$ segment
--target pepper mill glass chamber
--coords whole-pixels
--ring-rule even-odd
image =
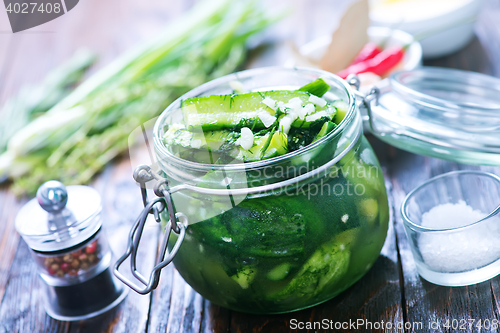
[[[176,269],[190,286],[208,300],[221,306],[242,312],[264,314],[291,312],[316,305],[334,297],[351,286],[369,270],[378,257],[386,237],[389,217],[387,195],[383,175],[376,156],[363,134],[361,117],[351,88],[339,77],[325,71],[306,69],[264,68],[244,71],[226,76],[207,83],[189,92],[171,104],[156,121],[153,132],[156,161],[151,167],[140,166],[133,176],[144,187],[148,181],[155,182],[155,194],[161,196],[153,201],[145,201],[146,207],[131,231],[128,250],[115,266],[115,274],[124,282],[140,293],[147,293],[156,287],[161,269],[173,259]],[[338,126],[326,136],[301,149],[279,156],[256,162],[244,163],[237,160],[223,165],[194,163],[169,150],[162,139],[169,127],[184,122],[180,107],[183,100],[194,97],[234,93],[233,87],[241,87],[248,91],[287,89],[294,90],[321,77],[331,86],[323,98],[327,100],[343,100],[346,116]],[[129,255],[134,257],[147,213],[158,215],[160,210],[168,241],[168,250],[161,253],[159,261],[150,275],[150,282],[135,270],[136,281],[128,280],[120,271],[120,267]],[[210,161],[207,151],[206,161]]]
[[[110,268],[112,261],[112,254],[102,227],[101,210],[101,200],[99,194],[88,186],[65,186],[57,181],[49,181],[38,189],[36,198],[28,202],[17,215],[15,224],[17,230],[30,248],[42,281],[44,305],[47,313],[52,317],[59,320],[72,321],[90,318],[105,312],[119,304],[125,297],[128,290],[114,277]]]

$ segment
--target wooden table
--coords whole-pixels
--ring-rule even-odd
[[[399,208],[404,197],[411,189],[435,175],[458,169],[479,169],[500,174],[500,168],[468,166],[412,154],[391,147],[373,138],[372,142],[383,167],[391,206],[391,222],[385,245],[376,264],[360,281],[336,298],[319,306],[290,314],[267,316],[249,315],[228,310],[212,304],[191,289],[171,266],[165,268],[158,289],[148,296],[141,296],[132,292],[120,307],[95,319],[73,323],[53,320],[45,314],[41,302],[40,282],[27,246],[14,230],[14,219],[24,200],[16,200],[5,185],[0,191],[0,333],[29,332],[277,332],[292,332],[291,319],[306,322],[329,320],[341,323],[362,319],[375,323],[409,323],[412,327],[404,332],[448,332],[459,331],[442,327],[446,320],[500,320],[500,277],[470,287],[450,288],[437,286],[425,281],[418,276],[402,224]],[[4,11],[0,8],[0,103],[16,92],[22,85],[36,83],[52,68],[83,46],[96,50],[101,57],[97,67],[107,63],[124,50],[159,31],[166,22],[190,7],[191,1],[82,0],[75,9],[55,21],[15,35],[10,32]],[[266,45],[253,50],[248,67],[282,64],[290,54],[285,45],[291,40],[299,45],[331,30],[339,16],[338,3],[324,0],[277,1],[294,9],[290,17],[267,33],[263,41]],[[106,168],[92,185],[100,192],[104,200],[105,227],[115,253],[123,253],[125,236],[141,208],[139,191],[132,178],[132,167],[125,157]],[[463,50],[449,57],[430,61],[425,64],[473,70],[500,77],[500,0],[487,0],[476,27],[477,37]],[[141,250],[143,267],[151,266],[157,248],[158,228],[149,228],[147,234],[150,243]],[[471,328],[466,324],[464,332],[492,332],[496,330]],[[429,322],[439,322],[440,329],[428,329]],[[387,325],[374,331],[394,332],[403,330],[387,329]],[[350,327],[339,331],[351,332],[360,331]],[[423,323],[425,329],[418,329],[415,323]]]

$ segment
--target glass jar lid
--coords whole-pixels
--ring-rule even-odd
[[[101,225],[100,213],[101,209],[101,200],[98,192],[87,186],[70,186],[66,187],[58,181],[48,181],[38,189],[37,196],[22,207],[16,218],[15,225],[17,230],[30,247],[34,250],[44,252],[60,251],[78,245],[94,235],[99,229]]]
[[[379,87],[374,100],[369,103],[370,123],[369,129],[382,140],[394,146],[411,152],[450,160],[462,163],[496,165],[500,165],[500,79],[477,73],[453,69],[424,67],[420,69],[395,73]]]

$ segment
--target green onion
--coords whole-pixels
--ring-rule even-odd
[[[10,138],[22,128],[36,117],[50,109],[66,96],[73,90],[75,85],[79,82],[87,70],[95,60],[95,56],[88,51],[80,50],[67,62],[57,68],[48,75],[38,87],[24,87],[17,96],[13,97],[6,102],[0,111],[0,153],[4,152],[7,148],[7,144]]]
[[[128,137],[133,130],[161,113],[173,100],[189,90],[219,76],[235,71],[244,58],[246,51],[246,40],[272,23],[278,18],[271,17],[255,1],[205,0],[196,5],[186,15],[170,25],[161,36],[126,54],[95,74],[47,112],[26,126],[9,141],[7,150],[0,158],[0,174],[11,178],[14,182],[12,189],[16,194],[33,194],[45,180],[57,179],[67,184],[78,184],[87,183],[113,159],[128,148]],[[24,165],[25,173],[14,170],[18,164]]]

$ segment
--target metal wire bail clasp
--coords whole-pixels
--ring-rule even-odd
[[[354,74],[350,74],[346,80],[348,84],[355,88],[354,94],[361,100],[361,105],[366,109],[367,115],[367,119],[363,119],[364,121],[368,121],[369,126],[372,133],[377,134],[383,136],[387,134],[387,132],[378,129],[375,123],[375,117],[372,109],[371,102],[374,101],[377,106],[379,103],[379,98],[381,93],[379,88],[374,86],[367,95],[365,95],[359,91],[361,84],[359,77]]]
[[[140,184],[144,207],[129,233],[128,245],[125,254],[118,259],[114,267],[114,274],[121,281],[139,294],[146,294],[150,292],[158,286],[161,269],[168,265],[173,259],[180,247],[185,236],[185,232],[187,224],[187,217],[180,212],[176,213],[169,189],[168,180],[155,173],[149,166],[141,165],[134,170],[134,179]],[[167,209],[170,219],[166,225],[160,250],[156,263],[151,272],[148,281],[137,269],[136,260],[139,243],[143,233],[147,218],[150,214],[154,215],[156,222],[161,222],[160,214],[165,208]],[[132,281],[121,273],[119,269],[128,257],[130,257],[130,271],[137,281]],[[154,192],[158,197],[151,201],[148,200],[146,187],[146,183],[155,179],[157,182],[154,188]],[[171,251],[168,253],[168,243],[171,232],[177,233],[178,237]]]

